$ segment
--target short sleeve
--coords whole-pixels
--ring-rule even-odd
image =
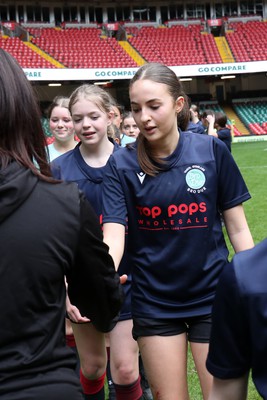
[[[251,198],[250,194],[240,171],[232,155],[227,148],[223,142],[220,139],[214,138],[214,148],[215,158],[217,166],[218,182],[218,193],[219,209],[222,211],[226,210],[241,204]]]
[[[111,222],[126,225],[127,215],[127,210],[125,196],[122,184],[116,164],[115,160],[113,156],[111,156],[108,162],[104,178],[103,185],[103,223]]]

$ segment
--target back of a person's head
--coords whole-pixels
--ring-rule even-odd
[[[215,112],[214,111],[210,109],[207,109],[203,111],[201,115],[201,118],[207,118],[208,114],[209,115],[215,116]]]
[[[227,117],[224,113],[220,112],[216,112],[215,115],[215,124],[216,124],[220,127],[222,128],[226,126],[227,122]]]
[[[34,173],[38,173],[41,178],[43,174],[50,176],[49,168],[46,159],[45,144],[46,146],[45,137],[41,123],[41,113],[37,99],[30,83],[26,77],[24,72],[15,59],[9,54],[0,48],[0,125],[1,129],[0,140],[0,161],[2,168],[6,166],[13,160],[15,160],[26,167],[32,169]],[[35,162],[39,165],[40,171],[38,172]]]
[[[119,128],[114,124],[110,124],[108,127],[107,133],[109,137],[113,139],[116,143],[120,144],[121,138],[121,132]]]
[[[190,109],[198,114],[199,114],[199,107],[197,105],[193,104],[191,104]]]

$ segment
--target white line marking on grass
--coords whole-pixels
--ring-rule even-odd
[[[267,168],[267,165],[258,166],[258,165],[256,166],[239,166],[240,169],[256,169],[256,168],[258,169],[263,168]]]

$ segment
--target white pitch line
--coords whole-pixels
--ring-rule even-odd
[[[237,166],[240,168],[238,169],[255,169],[253,168],[258,169],[263,168],[267,168],[267,165],[257,166],[239,166],[241,165]]]

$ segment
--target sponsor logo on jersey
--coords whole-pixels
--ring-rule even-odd
[[[146,206],[137,206],[138,214],[139,216],[138,221],[139,229],[152,230],[177,230],[197,228],[207,228],[208,224],[207,210],[207,206],[205,202],[193,202],[189,203],[171,204],[168,207],[163,209],[159,206],[148,207]]]
[[[144,178],[145,180],[146,174],[143,172],[139,172],[141,173],[137,173],[137,176],[141,184],[143,184]]]

